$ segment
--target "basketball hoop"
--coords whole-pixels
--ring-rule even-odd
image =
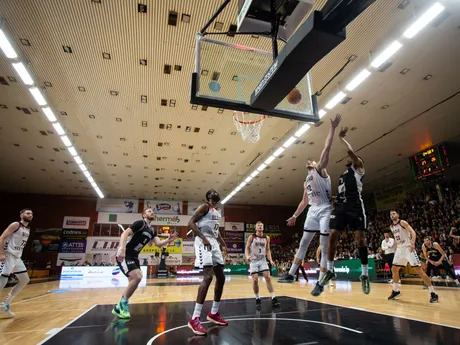
[[[260,131],[264,121],[267,115],[260,115],[242,112],[238,111],[233,111],[233,121],[236,127],[238,132],[241,134],[243,141],[250,143],[256,143],[260,138]]]

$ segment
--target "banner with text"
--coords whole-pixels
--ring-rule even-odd
[[[57,259],[56,267],[57,266],[82,266],[85,262],[85,253],[59,253]]]
[[[243,241],[244,239],[244,232],[236,231],[225,231],[224,234],[226,240],[233,241]]]
[[[88,234],[88,230],[80,229],[62,229],[61,238],[64,239],[84,240],[87,238]]]
[[[194,241],[188,241],[190,240],[185,241],[185,239],[182,243],[182,253],[185,254],[195,254]]]
[[[84,240],[61,240],[61,242],[59,248],[59,253],[85,253],[86,247],[86,241]]]
[[[242,242],[226,242],[228,253],[243,253],[244,251],[244,243]]]
[[[392,187],[382,190],[378,190],[374,192],[374,196],[376,204],[378,211],[384,211],[388,210],[392,207],[396,206],[398,204],[406,198],[406,192],[404,188],[403,184],[399,184]]]
[[[40,252],[58,252],[62,233],[62,228],[57,228],[39,229],[33,229],[31,234],[32,244],[31,252],[37,253]]]
[[[244,231],[244,223],[240,222],[225,222],[225,230],[228,231]]]
[[[195,260],[196,259],[195,254],[182,254],[182,265],[185,265],[194,266]]]
[[[97,206],[96,211],[99,212],[127,213],[138,213],[139,200],[135,199],[127,199],[105,198],[98,198],[97,201]]]
[[[99,253],[111,253],[115,254],[117,252],[120,240],[120,237],[87,237],[86,253],[90,253],[94,254]]]
[[[97,224],[133,224],[135,221],[143,219],[140,213],[117,213],[99,212],[98,217]],[[154,219],[151,223],[152,226],[163,225],[187,226],[191,216],[187,215],[155,215]],[[221,219],[220,226],[224,226],[225,222],[225,218],[223,216]]]
[[[264,230],[265,232],[276,233],[281,232],[281,228],[280,225],[274,224],[264,224]],[[255,232],[256,223],[245,223],[245,231]]]
[[[90,217],[85,217],[69,216],[65,216],[64,218],[63,225],[63,229],[89,229]]]
[[[166,248],[167,252],[170,254],[182,254],[182,240],[181,238],[177,238],[174,242],[170,243]],[[162,248],[157,246],[151,241],[141,250],[140,254],[153,254],[157,252],[160,253],[162,252]],[[161,238],[162,240],[166,238]]]
[[[155,214],[180,215],[182,214],[183,206],[182,201],[175,201],[149,200],[145,200],[144,203],[144,209],[151,208],[153,209]]]

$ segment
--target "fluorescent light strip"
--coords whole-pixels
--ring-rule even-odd
[[[74,147],[72,146],[68,147],[67,148],[69,152],[72,156],[73,157],[77,156],[78,154]]]
[[[346,94],[344,92],[340,92],[332,98],[329,102],[329,103],[326,104],[326,108],[328,109],[332,109],[333,108],[341,101],[346,97]]]
[[[87,170],[87,169],[85,165],[84,164],[80,164],[78,165],[82,172],[88,171]]]
[[[328,113],[324,110],[323,109],[319,110],[319,118],[321,119],[323,116],[327,114]]]
[[[78,165],[82,164],[82,160],[81,159],[78,155],[74,157],[74,159],[77,164]]]
[[[294,135],[294,136],[299,137],[303,135],[310,127],[310,125],[308,124],[304,124]]]
[[[104,196],[100,189],[98,188],[100,187],[95,187],[97,188],[94,188],[100,198],[104,198]]]
[[[239,187],[243,188],[247,183],[246,182],[242,182],[239,186]]]
[[[257,169],[257,171],[261,172],[262,171],[268,166],[264,163],[262,163]]]
[[[254,177],[248,176],[244,181],[244,182],[249,183],[253,178]]]
[[[236,187],[234,191],[237,192],[238,192],[243,188],[239,186],[237,187]]]
[[[407,38],[412,38],[426,26],[442,12],[445,8],[444,6],[443,6],[438,2],[432,5],[418,20],[417,20],[405,31],[403,35]]]
[[[293,136],[291,137],[287,140],[286,141],[283,145],[284,148],[287,148],[293,144],[296,140],[297,139]]]
[[[91,183],[95,183],[95,182],[92,176],[90,175],[91,176],[87,177],[88,181]]]
[[[84,176],[88,178],[91,177],[90,173],[88,171],[84,171],[83,174],[86,175]]]
[[[265,160],[264,164],[265,164],[269,165],[276,157],[272,155],[273,156],[271,156]]]
[[[17,62],[19,63],[14,63],[12,64],[14,68],[21,78],[24,83],[25,84],[30,86],[34,84],[33,80],[31,76],[22,62]]]
[[[38,88],[36,87],[30,89],[29,90],[36,101],[40,106],[44,106],[48,104],[47,103],[45,99]]]
[[[94,188],[98,188],[97,184],[94,182],[90,182],[91,186]]]
[[[71,143],[69,138],[65,135],[64,135],[60,137],[62,138],[61,139],[65,146],[67,147],[71,147],[72,145],[72,143]]]
[[[49,121],[52,122],[52,123],[57,121],[57,120],[51,108],[49,107],[45,108],[42,108],[43,111]]]
[[[352,91],[353,90],[358,86],[366,79],[370,76],[371,72],[366,69],[363,69],[346,87],[346,88],[348,91]]]
[[[399,41],[395,41],[387,47],[380,55],[371,62],[371,66],[375,68],[378,68],[391,57],[402,47],[402,45]]]
[[[253,178],[259,174],[259,172],[260,171],[257,170],[253,171],[253,174],[252,172],[250,176]]]
[[[277,157],[286,150],[284,149],[286,148],[281,147],[277,149],[273,154],[273,156]]]
[[[3,30],[0,30],[0,47],[6,56],[7,58],[14,59],[18,57],[14,49],[7,38]]]
[[[60,123],[58,122],[54,123],[53,122],[53,126],[59,136],[64,135],[65,133],[65,132]]]

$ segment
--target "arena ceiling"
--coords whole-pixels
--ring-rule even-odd
[[[137,1],[79,0],[2,0],[0,4],[0,15],[6,20],[6,28],[28,63],[38,86],[44,87],[46,97],[105,196],[168,199],[200,201],[209,188],[215,188],[224,196],[236,187],[299,123],[271,117],[264,122],[261,140],[256,144],[246,144],[235,130],[230,110],[220,113],[214,108],[193,110],[189,101],[190,79],[194,66],[195,35],[220,4],[221,0],[166,1],[142,0],[148,13],[139,13]],[[319,125],[312,128],[228,203],[294,205],[301,199],[307,157],[319,157],[329,128],[329,118],[340,112],[345,126],[350,127],[349,140],[365,161],[367,173],[365,189],[370,190],[411,178],[407,157],[428,146],[459,135],[458,115],[460,96],[454,96],[460,89],[460,1],[440,1],[447,10],[413,39],[402,39],[403,47],[391,59],[392,65],[383,72],[375,71],[360,87],[349,93],[350,101],[337,106],[320,120]],[[0,191],[97,196],[75,163],[6,57],[0,52]],[[347,28],[348,38],[312,69],[313,90],[318,91],[344,64],[351,55],[358,56],[320,95],[319,104],[322,109],[333,94],[370,61],[369,52],[381,49],[396,39],[400,39],[404,31],[433,1],[379,0],[372,5]],[[334,183],[344,168],[346,151],[335,140],[328,169]],[[264,38],[225,36],[225,40],[270,51],[270,41]],[[236,0],[217,19],[226,31],[236,20]],[[169,11],[178,13],[177,25],[168,25]],[[317,0],[314,9],[321,9],[326,0]],[[164,65],[171,65],[171,74],[164,74]],[[167,106],[161,106],[161,100],[167,100]]]

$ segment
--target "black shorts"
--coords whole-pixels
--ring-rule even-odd
[[[139,259],[137,258],[129,257],[125,257],[123,261],[121,262],[120,263],[117,259],[118,267],[119,265],[121,271],[127,278],[129,273],[130,272],[134,270],[139,269],[140,269]]]
[[[330,229],[341,231],[349,230],[358,231],[366,231],[366,217],[363,203],[359,200],[355,201],[350,201],[346,203],[337,203],[331,215],[330,222]]]

